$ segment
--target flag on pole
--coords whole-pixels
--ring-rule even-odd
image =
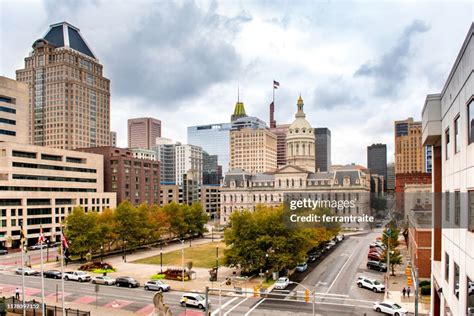
[[[278,84],[280,83],[274,80],[273,81],[273,87],[274,89],[278,89],[280,84]]]
[[[65,237],[64,232],[62,232],[61,235],[61,241],[64,249],[68,249],[69,247],[69,246],[66,236]]]
[[[43,244],[45,241],[45,237],[43,231],[42,224],[40,227],[40,232],[38,240],[38,244]]]

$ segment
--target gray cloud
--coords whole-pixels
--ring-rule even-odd
[[[238,32],[241,25],[252,18],[244,12],[237,16],[229,18],[215,14],[216,4],[212,4],[209,10],[205,12],[200,9],[192,2],[186,2],[179,4],[172,2],[163,2],[154,5],[148,16],[143,18],[137,28],[131,31],[121,43],[106,52],[105,58],[114,80],[113,88],[117,96],[144,97],[149,106],[155,105],[162,110],[177,110],[170,107],[170,103],[181,101],[197,96],[214,83],[221,83],[230,80],[239,69],[241,60],[231,43],[232,37]]]
[[[411,43],[414,36],[418,33],[422,33],[427,32],[430,28],[425,22],[418,20],[414,20],[411,24],[406,27],[393,48],[376,60],[368,61],[357,70],[354,75],[356,77],[370,77],[374,79],[376,83],[374,92],[378,96],[396,96],[399,90],[407,76],[409,71],[409,61],[412,56]]]
[[[318,84],[314,90],[313,94],[313,98],[318,107],[325,109],[331,109],[342,106],[355,106],[362,103],[362,101],[354,92],[356,87],[350,83],[347,79],[342,76],[333,76],[322,82]]]

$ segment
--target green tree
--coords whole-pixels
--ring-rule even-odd
[[[185,205],[180,205],[173,202],[166,205],[162,208],[164,212],[169,219],[170,220],[168,228],[168,236],[170,239],[174,237],[184,237],[188,231],[187,226],[185,220],[184,209],[189,206]]]
[[[381,260],[385,262],[387,261],[387,252],[390,252],[390,267],[392,271],[393,277],[395,274],[394,270],[396,265],[400,265],[403,263],[402,256],[400,252],[397,248],[399,245],[399,241],[400,229],[396,225],[395,221],[391,221],[384,230],[382,237],[382,242],[385,246],[385,249],[381,256]]]
[[[284,218],[285,214],[282,206],[275,208],[271,208],[259,205],[254,212],[246,211],[236,212],[231,215],[230,226],[224,233],[224,238],[225,242],[228,247],[224,252],[226,265],[234,267],[239,267],[248,272],[259,270],[274,270],[279,271],[286,268],[291,268],[305,259],[307,252],[321,243],[330,240],[337,232],[333,229],[328,229],[324,227],[316,228],[311,228],[297,227],[289,229],[285,224]]]
[[[100,247],[99,231],[97,223],[97,212],[86,213],[81,207],[75,207],[70,215],[66,219],[66,224],[65,233],[68,238],[70,245],[69,249],[71,253],[79,255],[82,261],[85,254]]]
[[[142,225],[142,221],[140,218],[140,214],[136,207],[135,207],[128,201],[124,201],[118,205],[115,211],[115,222],[116,220],[115,232],[120,240],[123,242],[127,241],[129,246],[134,246],[138,245],[142,236],[141,230],[142,230],[141,223]]]
[[[402,265],[403,263],[403,258],[399,250],[398,249],[394,249],[390,251],[390,267],[392,272],[391,275],[394,276],[395,276],[395,266],[398,265]],[[381,256],[382,263],[383,262],[387,262],[387,253],[388,249],[385,249]]]
[[[186,225],[186,229],[189,231],[192,236],[197,235],[203,235],[206,230],[205,225],[207,222],[208,218],[206,214],[203,210],[202,205],[196,202],[191,205],[192,206],[182,205],[186,207],[183,208],[184,214],[184,220]]]

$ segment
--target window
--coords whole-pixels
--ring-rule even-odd
[[[460,208],[461,210],[460,201],[460,191],[455,191],[454,196],[455,199],[454,204],[454,216],[455,225],[458,226],[460,225]]]
[[[472,99],[468,105],[467,113],[468,115],[468,143],[470,144],[474,142],[474,99]]]
[[[450,259],[448,254],[446,252],[445,254],[445,279],[448,283],[449,281],[449,259]]]
[[[474,283],[468,276],[467,279],[467,304],[468,310],[473,309],[474,309],[474,289],[472,288],[472,284],[474,284]]]
[[[454,291],[455,295],[459,300],[459,289],[460,285],[459,282],[460,270],[458,265],[455,261],[454,263]]]
[[[455,153],[458,153],[460,150],[461,143],[460,136],[460,126],[459,113],[458,115],[454,121],[454,131],[455,135],[454,136],[454,143]]]
[[[448,222],[450,221],[450,195],[449,191],[446,191],[445,194],[445,221]]]
[[[450,139],[449,128],[447,128],[445,132],[445,151],[446,159],[449,159],[449,151]]]
[[[474,232],[474,191],[468,191],[468,227],[469,231]]]

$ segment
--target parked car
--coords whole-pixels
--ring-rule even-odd
[[[43,244],[36,244],[27,248],[30,250],[38,250],[43,248],[43,249],[48,247],[49,246],[45,243]]]
[[[368,261],[367,264],[367,268],[370,269],[379,271],[383,272],[387,272],[387,268],[386,264],[378,261]]]
[[[296,271],[299,272],[303,272],[307,270],[308,266],[306,262],[302,262],[304,263],[298,263],[296,267]]]
[[[134,279],[130,277],[118,277],[120,278],[116,278],[116,286],[121,287],[130,287],[128,288],[138,287],[140,286],[139,282]]]
[[[24,270],[24,275],[31,276],[35,275],[36,276],[41,274],[37,271],[33,269],[29,268],[17,268],[16,270],[15,268],[15,273],[19,275],[22,275]]]
[[[280,277],[275,283],[275,287],[273,288],[280,290],[284,290],[289,284],[290,283],[289,278],[285,277]]]
[[[376,312],[392,315],[397,316],[403,316],[408,315],[408,311],[406,309],[395,303],[387,301],[382,301],[384,302],[378,302],[374,303],[373,308]]]
[[[62,276],[61,271],[57,270],[48,270],[43,273],[44,277],[46,278],[61,279]]]
[[[205,309],[206,301],[205,297],[201,294],[193,293],[185,293],[181,296],[180,301],[180,303],[183,307],[188,306],[198,307],[200,309]],[[210,302],[208,299],[208,303],[210,306]]]
[[[314,253],[309,253],[308,256],[308,262],[313,263],[311,262],[315,262],[318,258],[318,257],[317,253],[313,252]]]
[[[48,246],[50,248],[58,247],[62,244],[59,242],[52,242],[54,243],[49,243]]]
[[[378,248],[371,248],[370,250],[369,248],[369,253],[377,253],[381,255],[384,251]]]
[[[85,272],[83,271],[77,271],[71,272],[73,271],[66,271],[68,272],[64,272],[64,280],[72,280],[80,282],[87,282],[91,280],[91,276]]]
[[[0,255],[7,255],[8,254],[8,250],[6,249],[0,249]]]
[[[369,251],[368,255],[368,259],[372,261],[380,261],[381,257],[381,255],[377,253],[372,252],[371,254]]]
[[[107,276],[96,276],[94,277],[93,277],[91,282],[94,284],[112,285],[115,284],[116,280],[114,278]]]
[[[160,280],[151,280],[144,283],[144,289],[148,291],[149,290],[154,290],[160,292],[165,292],[170,291],[170,285],[169,285],[165,283]]]
[[[358,278],[357,284],[359,288],[366,288],[371,290],[374,292],[384,292],[385,290],[385,286],[379,281],[378,280],[362,276]]]
[[[345,238],[345,237],[342,233],[341,235],[337,235],[335,239],[336,239],[337,242],[340,242],[344,240]]]

